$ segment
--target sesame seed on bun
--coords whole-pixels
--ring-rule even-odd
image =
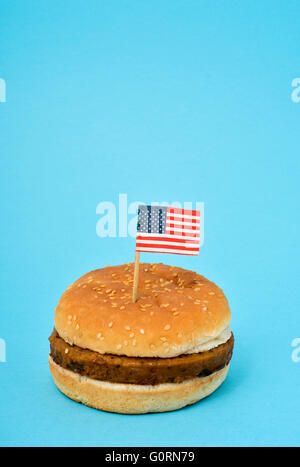
[[[55,327],[60,337],[70,344],[102,354],[106,353],[136,357],[174,357],[178,355],[203,351],[220,344],[229,339],[231,334],[230,326],[231,314],[227,300],[221,289],[212,282],[195,272],[160,264],[142,264],[140,266],[139,291],[137,302],[132,303],[133,264],[108,267],[90,272],[73,283],[61,297],[55,312]]]

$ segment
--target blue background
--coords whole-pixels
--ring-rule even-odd
[[[60,2],[41,0],[1,0],[0,29],[0,75],[7,83],[7,102],[0,104],[1,293],[0,334],[7,344],[7,363],[0,363],[0,445],[184,446],[239,445],[299,445],[300,402],[299,398],[300,364],[293,363],[291,341],[300,336],[299,291],[299,145],[300,104],[291,102],[292,80],[300,75],[300,1],[110,0],[76,0]],[[48,337],[52,329],[55,304],[66,287],[85,272],[105,265],[133,261],[135,241],[131,238],[101,238],[96,235],[96,206],[102,201],[118,202],[118,193],[128,193],[128,201],[203,201],[205,205],[205,243],[198,257],[143,255],[143,261],[161,261],[196,270],[219,284],[227,295],[232,309],[236,346],[229,379],[215,394],[196,405],[174,413],[131,416],[103,413],[72,402],[58,392],[51,379],[47,365]]]

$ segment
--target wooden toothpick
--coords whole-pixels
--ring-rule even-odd
[[[139,268],[140,252],[136,251],[135,258],[134,278],[132,302],[136,302],[137,300],[138,287],[139,277]]]

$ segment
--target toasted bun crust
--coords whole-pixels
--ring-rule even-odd
[[[153,412],[164,412],[176,410],[197,402],[214,392],[223,382],[226,378],[228,372],[229,366],[207,377],[191,379],[181,383],[160,384],[155,386],[148,386],[129,384],[121,384],[98,381],[76,374],[59,366],[49,356],[49,363],[51,372],[55,383],[59,390],[71,399],[97,409],[112,412],[127,414],[139,414]]]
[[[137,303],[132,303],[133,264],[110,267],[93,271],[83,276],[68,288],[59,301],[55,315],[55,326],[58,333],[67,343],[102,353],[140,357],[172,357],[187,353],[196,353],[202,351],[201,345],[213,340],[218,346],[221,342],[219,338],[225,330],[226,339],[230,338],[231,333],[228,327],[231,319],[231,315],[227,299],[220,288],[195,272],[160,264],[140,264],[140,273],[138,299]]]

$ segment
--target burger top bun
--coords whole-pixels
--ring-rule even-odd
[[[141,263],[137,303],[132,303],[132,296],[134,264],[108,267],[90,272],[79,279],[66,290],[59,301],[55,314],[55,326],[58,333],[67,343],[101,353],[141,357],[174,357],[182,354],[200,352],[216,346],[229,339],[231,333],[229,324],[231,319],[230,309],[226,298],[221,289],[214,284],[195,272],[160,264],[151,264]]]

